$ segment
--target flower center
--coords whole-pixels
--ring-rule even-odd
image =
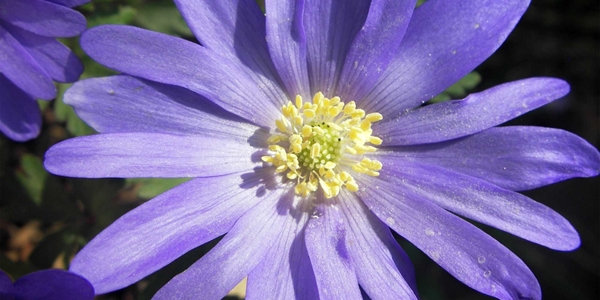
[[[295,193],[305,197],[316,191],[321,187],[326,198],[331,198],[338,195],[341,187],[345,186],[348,190],[354,192],[358,190],[358,185],[348,170],[373,176],[378,176],[382,165],[379,161],[366,158],[364,154],[375,152],[377,148],[365,144],[380,145],[382,140],[372,134],[371,123],[382,120],[382,115],[378,113],[371,113],[366,115],[364,110],[356,108],[354,101],[347,103],[341,102],[339,97],[325,98],[320,91],[313,98],[312,103],[303,101],[301,96],[296,96],[295,105],[290,102],[282,107],[282,118],[275,121],[277,129],[267,140],[269,145],[270,155],[263,156],[262,160],[275,166],[278,173],[285,173],[288,180],[296,181]]]

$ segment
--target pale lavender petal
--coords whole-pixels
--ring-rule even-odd
[[[482,293],[501,299],[541,299],[540,287],[534,275],[520,259],[497,241],[476,227],[444,210],[411,189],[399,188],[405,178],[397,178],[383,174],[378,177],[371,177],[364,175],[355,176],[359,184],[369,187],[378,187],[356,192],[359,196],[376,215],[396,232],[411,242],[460,281]]]
[[[68,7],[73,7],[85,4],[91,1],[92,0],[44,0],[46,1],[54,3]]]
[[[340,204],[332,203],[331,205],[321,204],[317,205],[312,213],[305,232],[305,238],[306,246],[315,275],[319,292],[319,299],[362,299],[356,275],[347,245],[350,242],[346,234],[347,226],[344,222],[344,217],[336,206]]]
[[[308,78],[306,41],[303,20],[305,0],[292,1],[270,0],[265,0],[265,6],[267,13],[266,22],[267,24],[266,33],[268,44],[270,54],[284,84],[289,96],[300,95],[304,97],[311,98],[309,83]]]
[[[243,119],[224,110],[205,98],[184,88],[168,85],[124,75],[119,75],[110,77],[87,79],[76,83],[64,94],[64,101],[73,107],[79,116],[88,124],[96,130],[103,133],[124,132],[140,132],[211,136],[216,137],[225,135],[230,138],[246,140],[258,130],[256,126],[246,123]]]
[[[303,299],[310,300],[319,298],[316,282],[310,260],[305,245],[304,227],[307,222],[307,216],[304,212],[311,204],[307,201],[300,202],[294,208],[294,192],[291,188],[286,195],[280,200],[278,211],[282,214],[289,214],[290,216],[282,227],[278,228],[280,235],[271,247],[262,262],[249,274],[246,292],[246,299],[295,299],[299,300]]]
[[[384,224],[353,194],[342,188],[340,195],[343,200],[341,206],[347,225],[347,242],[348,252],[354,267],[360,285],[372,299],[385,299],[392,295],[400,299],[417,299],[417,289],[413,265],[407,255],[400,247],[393,237],[388,227]]]
[[[10,277],[2,270],[0,270],[0,298],[2,299],[13,300],[14,298],[14,290],[12,281]]]
[[[250,173],[244,174],[240,173],[217,177],[195,179],[172,189],[143,204],[120,218],[97,236],[80,251],[71,263],[71,270],[89,279],[98,294],[106,293],[129,285],[156,271],[194,248],[224,234],[231,229],[238,218],[258,203],[271,200],[270,191],[264,196],[266,188],[273,188],[264,182],[272,179],[263,170],[256,174]]]
[[[396,57],[379,79],[374,90],[358,104],[369,111],[387,112],[390,117],[395,116],[405,110],[414,108],[438,94],[467,74],[491,55],[505,40],[529,5],[530,0],[509,0],[505,1],[487,0],[463,0],[459,1],[437,0],[430,0],[415,10]]]
[[[280,230],[289,219],[289,215],[278,214],[277,201],[282,195],[282,189],[268,191],[258,204],[239,219],[224,238],[209,252],[185,271],[176,276],[170,281],[152,298],[158,300],[163,299],[167,300],[176,299],[186,300],[205,299],[221,299],[238,283],[245,277],[261,262],[280,234]]]
[[[55,269],[34,272],[20,278],[14,284],[14,289],[15,299],[38,300],[94,300],[94,290],[91,284],[84,278],[76,274],[67,271]]]
[[[163,83],[176,85],[187,88],[204,96],[223,108],[260,126],[269,127],[275,126],[273,121],[280,116],[278,104],[263,93],[252,79],[248,77],[239,63],[228,59],[224,56],[182,39],[130,26],[108,25],[93,28],[85,32],[81,38],[82,47],[93,58],[100,63],[124,73]]]
[[[279,79],[269,55],[267,46],[265,24],[265,17],[254,0],[193,1],[183,0],[175,0],[177,5],[190,28],[201,44],[207,48],[226,57],[242,66],[245,73],[267,95],[281,106],[286,103],[286,96],[278,83]]]
[[[569,85],[560,79],[548,78],[531,78],[502,84],[479,93],[472,94],[461,100],[449,101],[428,106],[408,112],[395,118],[388,118],[374,125],[374,132],[381,136],[385,146],[422,144],[444,141],[476,133],[505,122],[557,99],[569,93]]]
[[[406,160],[439,166],[490,182],[500,187],[511,190],[526,190],[536,188],[574,177],[594,177],[600,172],[600,154],[596,148],[578,136],[562,130],[538,127],[510,126],[491,128],[474,135],[441,143],[390,148],[385,150],[394,150],[384,155],[393,156],[395,161]]]
[[[372,0],[367,18],[363,26],[356,36],[346,58],[336,92],[343,99],[354,100],[363,98],[372,90],[375,83],[395,56],[407,28],[417,0],[400,1],[396,0]]]
[[[15,26],[4,25],[10,32],[20,43],[47,74],[53,79],[60,82],[72,82],[77,80],[83,71],[83,66],[75,54],[67,47],[54,38],[42,36],[28,32]]]
[[[0,12],[0,19],[39,35],[51,37],[70,37],[78,35],[86,29],[86,21],[84,16],[75,10],[53,3],[41,0],[3,0],[3,8]]]
[[[434,203],[452,212],[497,228],[531,241],[556,250],[572,250],[580,246],[580,238],[576,231],[568,221],[550,208],[527,197],[518,193],[500,188],[486,181],[448,170],[440,167],[413,162],[405,162],[392,157],[380,156],[381,162],[385,165],[391,165],[395,163],[396,167],[391,166],[387,171],[390,176],[403,179],[398,188]]]
[[[356,0],[352,1],[342,0],[305,0],[304,11],[304,25],[307,49],[307,58],[309,77],[309,83],[311,87],[311,95],[319,91],[330,97],[333,96],[347,54],[354,38],[365,22],[371,1],[365,0]]]
[[[4,27],[0,25],[0,57],[4,57],[0,65],[0,72],[17,86],[28,94],[35,98],[40,98],[45,100],[49,100],[54,98],[56,94],[56,88],[52,80],[42,68],[27,51]]]
[[[0,72],[0,108],[0,131],[10,138],[16,141],[25,141],[34,138],[39,134],[42,121],[40,110],[35,100],[18,88]]]
[[[228,174],[252,169],[260,159],[260,155],[256,154],[257,150],[251,147],[247,142],[228,138],[228,136],[187,136],[151,133],[112,133],[86,136],[70,139],[53,146],[46,152],[44,164],[47,170],[54,174],[65,176],[91,178],[114,177],[202,177]]]

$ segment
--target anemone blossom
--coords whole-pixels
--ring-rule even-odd
[[[67,140],[52,147],[46,154],[45,167],[54,174],[81,177],[195,177],[125,214],[96,237],[73,259],[71,270],[88,278],[100,294],[133,284],[203,243],[224,236],[211,251],[169,282],[155,295],[155,299],[220,299],[247,275],[247,299],[362,299],[360,287],[373,299],[417,299],[413,266],[392,235],[390,228],[408,240],[459,280],[482,293],[503,299],[541,298],[539,283],[521,259],[494,239],[457,215],[492,226],[555,250],[573,250],[581,243],[573,226],[553,210],[518,193],[573,177],[596,176],[600,169],[600,153],[583,139],[562,130],[525,126],[493,127],[568,94],[569,84],[555,78],[531,78],[508,83],[453,101],[425,106],[421,105],[475,68],[498,48],[527,8],[529,0],[431,0],[415,9],[415,0],[266,0],[266,17],[252,0],[202,1],[180,0],[175,1],[200,44],[130,26],[102,26],[87,31],[80,40],[85,51],[99,63],[126,74],[77,82],[65,95],[65,101],[100,134]]]
[[[57,91],[53,81],[64,82],[72,82],[77,80],[83,71],[83,67],[76,55],[55,38],[60,37],[72,37],[81,34],[86,28],[86,21],[84,16],[71,8],[88,2],[91,0],[1,0],[0,6],[0,131],[10,138],[17,141],[25,141],[36,137],[39,133],[42,120],[40,110],[35,100],[50,100],[55,98]]]
[[[76,274],[67,271],[55,269],[50,269],[34,272],[26,275],[13,282],[7,274],[0,270],[0,298],[7,300],[94,300],[94,290],[90,283],[84,278]]]

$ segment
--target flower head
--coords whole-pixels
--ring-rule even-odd
[[[0,131],[12,139],[18,141],[24,141],[34,138],[38,135],[41,124],[41,114],[35,99],[50,100],[56,96],[56,88],[53,81],[64,82],[72,82],[77,80],[82,72],[83,68],[77,57],[65,46],[56,40],[57,37],[70,37],[78,35],[85,30],[86,24],[84,16],[70,8],[86,3],[91,0],[3,0],[0,5],[0,69]]]
[[[459,280],[480,292],[504,299],[541,297],[539,284],[527,266],[505,247],[455,213],[554,249],[571,251],[581,243],[575,229],[555,211],[514,191],[531,189],[573,177],[596,176],[600,170],[600,153],[581,138],[561,130],[524,126],[493,127],[565,95],[570,88],[562,79],[532,78],[504,84],[460,100],[420,107],[424,103],[472,70],[496,50],[528,7],[528,0],[460,1],[431,0],[414,10],[415,1],[382,0],[362,1],[310,0],[266,1],[266,17],[252,1],[178,1],[177,5],[202,46],[180,39],[124,25],[92,28],[81,37],[84,50],[98,62],[127,74],[78,82],[66,93],[65,99],[85,121],[101,134],[66,140],[47,151],[45,165],[54,174],[84,177],[196,177],[129,212],[100,234],[76,256],[70,269],[89,278],[99,294],[124,287],[154,272],[195,247],[224,235],[216,247],[158,291],[156,299],[218,299],[248,275],[247,298],[362,299],[359,285],[372,299],[415,299],[417,295],[412,265],[393,237],[390,228],[414,244]]]
[[[55,269],[34,272],[24,276],[13,283],[7,274],[0,270],[0,298],[10,300],[10,299],[47,300],[90,300],[94,299],[94,290],[91,284],[84,278],[76,274],[67,271]]]

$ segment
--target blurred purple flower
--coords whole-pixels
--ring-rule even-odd
[[[0,269],[0,299],[7,300],[79,300],[94,299],[94,290],[91,284],[87,280],[80,276],[71,272],[57,269],[50,269],[31,273],[22,277],[13,283],[9,276]]]
[[[419,107],[466,74],[497,50],[527,8],[529,1],[431,0],[414,10],[415,1],[381,0],[344,1],[340,0],[266,1],[266,18],[252,0],[206,1],[175,1],[202,46],[174,37],[127,26],[102,26],[87,31],[80,40],[85,51],[98,62],[129,75],[85,80],[74,85],[64,97],[82,118],[101,134],[66,140],[47,151],[45,165],[52,174],[83,177],[196,177],[127,213],[89,243],[73,260],[71,270],[90,279],[98,293],[113,291],[136,282],[201,244],[225,235],[215,248],[159,290],[155,299],[219,299],[248,275],[247,299],[362,299],[359,285],[373,299],[416,299],[414,269],[388,228],[406,238],[459,280],[480,292],[503,299],[541,297],[540,286],[531,271],[517,256],[478,228],[456,216],[461,215],[553,249],[570,251],[580,245],[579,236],[569,222],[549,208],[518,193],[573,177],[590,177],[600,173],[600,153],[583,139],[562,130],[534,127],[493,127],[568,94],[569,86],[560,79],[532,78],[504,84],[460,100]]]
[[[41,114],[35,99],[48,100],[55,98],[57,92],[53,81],[64,82],[72,82],[77,80],[83,71],[83,67],[77,57],[65,46],[56,40],[57,37],[70,37],[77,36],[86,29],[86,21],[84,16],[70,8],[86,3],[91,0],[1,0],[0,6],[0,131],[12,139],[18,141],[25,141],[36,137],[39,133],[41,125]]]

